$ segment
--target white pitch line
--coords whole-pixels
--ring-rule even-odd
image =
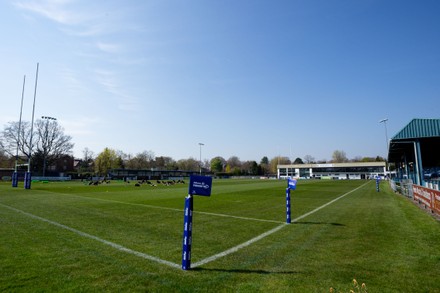
[[[175,268],[180,268],[180,265],[175,263],[158,258],[147,254],[130,249],[110,241],[105,240],[98,237],[78,230],[62,224],[40,217],[26,212],[7,205],[1,204],[0,205],[4,207],[14,211],[25,215],[34,219],[42,221],[67,230],[84,237],[92,239],[112,247],[120,251],[135,255],[136,256],[149,260],[165,265]]]
[[[317,208],[311,211],[296,218],[291,221],[293,222],[297,222],[297,221],[306,217],[318,211],[323,208],[324,208],[333,203],[337,201],[351,193],[361,188],[370,182],[367,182],[362,185],[344,194]]]
[[[150,208],[160,209],[181,212],[183,213],[183,209],[178,209],[174,208],[157,206],[137,203],[133,203],[106,199],[91,197],[77,195],[69,194],[65,194],[64,192],[64,195],[94,200],[106,202],[111,202],[116,203],[136,206],[140,206]],[[202,214],[215,216],[232,218],[252,221],[267,222],[278,223],[282,223],[281,221],[262,219],[246,217],[237,216],[225,214],[214,213],[198,211],[193,211],[194,214]]]
[[[246,247],[274,233],[278,231],[289,224],[282,224],[262,234],[243,243],[229,249],[220,253],[214,255],[204,259],[198,262],[191,264],[191,267],[194,268],[208,263],[216,260],[220,258],[236,252],[241,249]],[[361,188],[370,182],[368,182],[342,195],[319,207],[311,211],[292,220],[292,222],[297,222],[297,221],[306,217],[314,213],[343,198],[349,194]]]
[[[161,259],[147,254],[130,249],[110,241],[105,240],[98,237],[78,230],[56,222],[31,214],[7,205],[0,203],[1,206],[33,218],[53,225],[67,230],[87,238],[92,239],[112,247],[120,251],[128,253],[149,260],[175,268],[181,268],[181,266],[172,262]],[[220,253],[204,259],[191,265],[192,268],[197,267],[216,260],[219,258],[229,255],[258,241],[278,231],[289,224],[284,223],[262,234],[234,247]],[[292,220],[292,222],[296,222],[301,219],[308,216],[333,203],[368,184],[368,182],[313,210]],[[239,217],[217,214],[202,212],[198,212],[204,214],[236,218],[250,220],[269,221],[271,220],[262,220],[250,218]],[[161,208],[161,207],[115,201],[93,198],[98,200],[122,203],[127,204],[144,206],[156,208]],[[167,208],[162,209],[177,210],[179,209]],[[86,199],[90,197],[82,197]]]
[[[246,220],[264,222],[278,223],[282,223],[284,222],[273,220],[261,219],[245,217],[229,215],[225,214],[221,214],[215,213],[206,212],[194,211],[195,214],[202,214],[215,216],[232,218]]]
[[[246,247],[270,235],[278,231],[287,225],[286,223],[283,224],[278,226],[273,229],[266,232],[241,244],[231,248],[218,254],[212,256],[204,259],[198,262],[191,264],[191,267],[194,268],[205,264],[213,261],[218,260],[217,259],[236,252],[241,249]]]

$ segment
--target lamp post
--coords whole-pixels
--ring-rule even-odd
[[[388,121],[388,118],[387,118],[380,120],[379,123],[383,123],[385,128],[386,143],[387,151],[387,155],[388,157],[389,150],[388,139],[387,130],[387,126],[386,122]],[[386,169],[388,173],[388,163],[386,159]]]
[[[49,122],[52,121],[56,121],[57,119],[53,117],[47,116],[41,116],[41,119],[46,120],[46,123],[44,133],[44,141],[47,142],[49,133]],[[46,173],[47,156],[46,149],[45,147],[43,150],[43,177],[45,177]]]
[[[202,152],[202,146],[204,146],[204,145],[203,143],[199,143],[200,151],[199,161],[200,171],[200,176],[202,173],[202,160],[201,156]]]

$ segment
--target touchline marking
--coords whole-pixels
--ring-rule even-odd
[[[273,229],[266,232],[241,244],[238,245],[227,250],[209,257],[202,260],[198,262],[193,263],[191,266],[192,268],[203,265],[216,260],[219,258],[223,257],[236,252],[241,249],[246,247],[274,233],[278,231],[289,224],[285,223],[278,226]],[[308,216],[318,211],[343,198],[353,192],[361,188],[370,182],[364,184],[340,196],[317,208],[311,211],[292,220],[291,222],[295,222]]]
[[[149,260],[165,265],[175,268],[180,268],[180,265],[175,263],[158,258],[147,254],[130,249],[110,241],[105,240],[98,237],[78,230],[56,222],[37,216],[15,208],[10,206],[6,205],[0,203],[0,205],[4,207],[14,211],[25,215],[34,219],[39,220],[70,231],[84,237],[92,239],[112,247],[120,251],[135,255],[136,256]]]

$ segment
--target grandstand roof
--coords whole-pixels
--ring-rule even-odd
[[[410,123],[405,126],[402,130],[395,135],[392,139],[393,140],[409,139],[416,138],[440,137],[440,119],[413,119]]]
[[[414,119],[394,136],[392,138],[389,143],[389,147],[388,158],[389,162],[402,162],[405,156],[405,160],[413,160],[415,155],[415,148],[414,143],[417,141],[420,145],[424,164],[429,165],[437,165],[440,159],[440,155],[438,151],[440,148],[440,119]]]

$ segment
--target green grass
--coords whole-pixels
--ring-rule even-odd
[[[214,292],[328,292],[331,286],[339,292],[349,292],[354,278],[360,283],[366,283],[369,292],[440,292],[440,285],[437,281],[440,274],[440,223],[403,197],[392,193],[385,182],[381,182],[381,192],[376,192],[375,181],[299,181],[297,190],[292,192],[292,220],[305,214],[354,189],[360,188],[337,201],[290,225],[285,225],[285,181],[265,180],[214,180],[211,197],[194,197],[193,264],[234,247],[277,227],[282,226],[280,230],[233,253],[186,271],[136,256],[53,224],[58,223],[67,227],[148,255],[180,265],[181,259],[184,199],[188,189],[187,185],[140,187],[118,183],[90,187],[79,182],[61,183],[33,183],[31,190],[10,187],[10,183],[0,183],[0,291],[13,292],[57,291],[69,292],[98,291],[143,292],[147,291]]]

